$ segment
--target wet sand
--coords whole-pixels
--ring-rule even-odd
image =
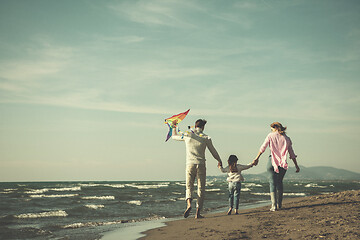
[[[225,212],[221,213],[204,215],[205,219],[194,219],[194,208],[189,218],[175,221],[166,222],[166,226],[149,230],[145,232],[146,236],[140,239],[145,240],[190,239],[297,239],[360,239],[360,190],[323,195],[298,198],[284,199],[283,206],[281,210],[274,212],[269,212],[269,207],[241,210],[239,215],[232,215],[228,216]]]

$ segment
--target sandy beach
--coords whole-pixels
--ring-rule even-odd
[[[331,194],[289,199],[284,200],[283,207],[280,211],[270,212],[269,207],[241,210],[239,215],[226,215],[226,213],[209,214],[203,219],[194,219],[194,210],[189,218],[185,219],[167,222],[166,226],[149,230],[145,232],[146,236],[140,239],[146,240],[179,239],[353,239],[360,239],[360,190],[356,191],[348,191]]]

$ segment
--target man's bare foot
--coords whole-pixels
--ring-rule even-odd
[[[184,213],[184,218],[187,218],[189,215],[191,210],[191,206],[188,206],[188,207]]]
[[[231,209],[230,207],[227,213],[227,215],[231,215],[232,211],[232,207]]]
[[[205,217],[199,214],[198,213],[195,217],[195,219],[200,219]]]

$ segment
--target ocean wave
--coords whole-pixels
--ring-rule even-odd
[[[16,215],[14,217],[23,219],[28,218],[35,218],[52,217],[65,217],[69,215],[65,212],[66,211],[60,210],[56,211],[45,212],[37,213],[28,213],[24,214]]]
[[[184,193],[176,192],[172,192],[172,194],[178,195],[182,195]]]
[[[94,227],[98,226],[111,225],[125,223],[130,223],[148,221],[157,220],[161,219],[165,219],[165,217],[159,216],[155,216],[151,217],[139,219],[125,220],[119,220],[107,222],[93,222],[77,223],[69,224],[62,227],[63,228],[67,229],[68,228],[72,228],[72,229],[76,228],[89,227]]]
[[[0,192],[2,194],[9,194],[14,192],[12,191],[3,191],[5,192]]]
[[[246,188],[241,188],[242,193],[243,192],[245,192],[252,191],[250,189],[245,187]]]
[[[150,185],[143,185],[129,184],[125,184],[125,186],[130,187],[136,188],[139,189],[154,189],[162,187],[168,187],[170,183],[160,183],[162,184]]]
[[[87,184],[80,183],[79,185],[83,187],[94,187],[101,186],[104,184],[99,184],[89,183],[85,183]]]
[[[159,199],[153,201],[156,203],[163,203],[176,202],[177,200],[177,198],[169,198],[165,199]]]
[[[174,184],[181,186],[186,186],[186,183],[181,182],[177,182]]]
[[[138,200],[134,200],[126,202],[129,204],[137,205],[138,206],[142,205],[142,202]]]
[[[84,206],[91,209],[95,209],[95,210],[100,208],[104,208],[106,206],[102,205],[95,205],[89,204]]]
[[[319,188],[326,188],[326,186],[322,186],[315,183],[310,183],[306,185],[303,187],[310,188],[308,187]]]
[[[43,188],[45,189],[32,189],[28,191],[26,191],[23,193],[30,194],[39,194],[44,193],[49,191],[49,189],[47,188]]]
[[[88,196],[86,197],[81,197],[82,199],[89,200],[113,200],[116,198],[113,196]]]
[[[122,222],[120,219],[119,221],[105,222],[93,222],[81,223],[77,223],[69,224],[62,227],[65,228],[70,228],[75,229],[73,228],[89,227],[93,227],[106,225],[110,225],[122,223]]]
[[[28,197],[35,198],[57,198],[72,197],[80,195],[78,194],[65,194],[49,195],[42,194],[38,195],[31,195]]]

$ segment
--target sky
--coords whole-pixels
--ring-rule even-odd
[[[241,164],[247,164],[255,158],[273,122],[278,120],[286,127],[301,166],[330,166],[360,173],[358,150],[360,143],[360,1],[338,1],[334,0],[300,1],[261,0],[255,1],[120,0],[116,1],[70,0],[0,0],[0,181],[86,181],[185,180],[185,143],[165,140],[168,129],[163,119],[190,109],[188,116],[178,126],[183,130],[200,118],[207,119],[205,133],[210,136],[225,165],[230,154],[237,155]],[[220,175],[216,161],[207,150],[207,175]],[[265,171],[268,150],[260,159],[260,164],[245,173],[260,173]],[[294,166],[290,159],[289,166]]]

